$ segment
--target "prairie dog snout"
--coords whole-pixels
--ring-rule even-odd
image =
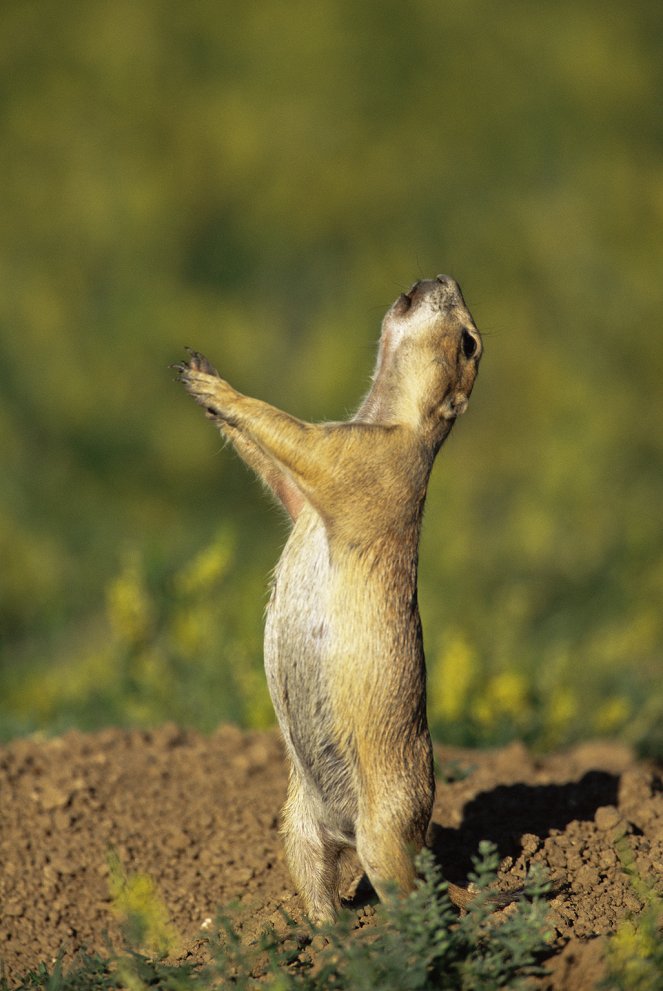
[[[402,893],[411,889],[415,876],[412,856],[424,845],[434,797],[432,750],[426,715],[424,651],[417,601],[417,562],[420,527],[429,476],[437,451],[468,404],[482,352],[482,341],[456,281],[444,275],[417,282],[394,302],[384,317],[371,387],[353,418],[343,423],[308,424],[231,388],[200,353],[190,351],[188,361],[175,365],[186,388],[286,509],[294,523],[275,572],[265,631],[265,666],[269,689],[292,767],[283,818],[283,834],[290,869],[309,915],[316,921],[333,920],[356,871],[357,860],[382,899],[394,884]]]
[[[417,280],[407,292],[402,292],[392,306],[389,312],[394,311],[400,315],[413,309],[423,302],[432,310],[449,311],[456,307],[466,308],[459,285],[451,277],[444,275],[439,275],[433,280]]]

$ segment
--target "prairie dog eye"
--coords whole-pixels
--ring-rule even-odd
[[[477,349],[477,342],[475,338],[467,329],[463,329],[461,343],[464,356],[468,359],[474,355]]]

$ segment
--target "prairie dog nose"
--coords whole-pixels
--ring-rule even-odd
[[[449,297],[454,297],[461,296],[461,291],[459,286],[455,279],[447,275],[442,274],[438,274],[435,279],[435,283],[439,284]]]
[[[434,284],[439,286],[438,292],[445,305],[450,306],[465,306],[463,296],[460,287],[454,278],[443,274],[437,274]]]

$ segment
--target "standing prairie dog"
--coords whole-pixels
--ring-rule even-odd
[[[290,870],[310,917],[317,922],[333,921],[356,858],[382,900],[392,888],[404,893],[414,887],[414,855],[425,843],[434,797],[432,749],[426,714],[425,660],[417,598],[418,541],[429,475],[438,450],[467,404],[477,373],[483,344],[456,282],[442,275],[418,282],[399,296],[384,318],[372,386],[356,414],[348,422],[309,424],[231,388],[200,353],[189,351],[189,360],[175,366],[185,387],[285,507],[294,524],[275,572],[265,631],[265,665],[269,688],[292,767],[282,827]]]

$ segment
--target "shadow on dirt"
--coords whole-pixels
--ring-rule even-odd
[[[446,879],[462,884],[472,868],[471,857],[476,854],[481,840],[491,840],[497,847],[500,859],[510,856],[516,858],[521,852],[523,834],[533,834],[543,841],[554,830],[563,830],[573,820],[591,821],[599,807],[618,804],[619,776],[603,771],[591,770],[577,781],[563,784],[537,785],[519,784],[498,786],[490,791],[480,793],[464,807],[462,824],[458,829],[444,828],[436,823],[432,823],[429,837],[433,851]]]

